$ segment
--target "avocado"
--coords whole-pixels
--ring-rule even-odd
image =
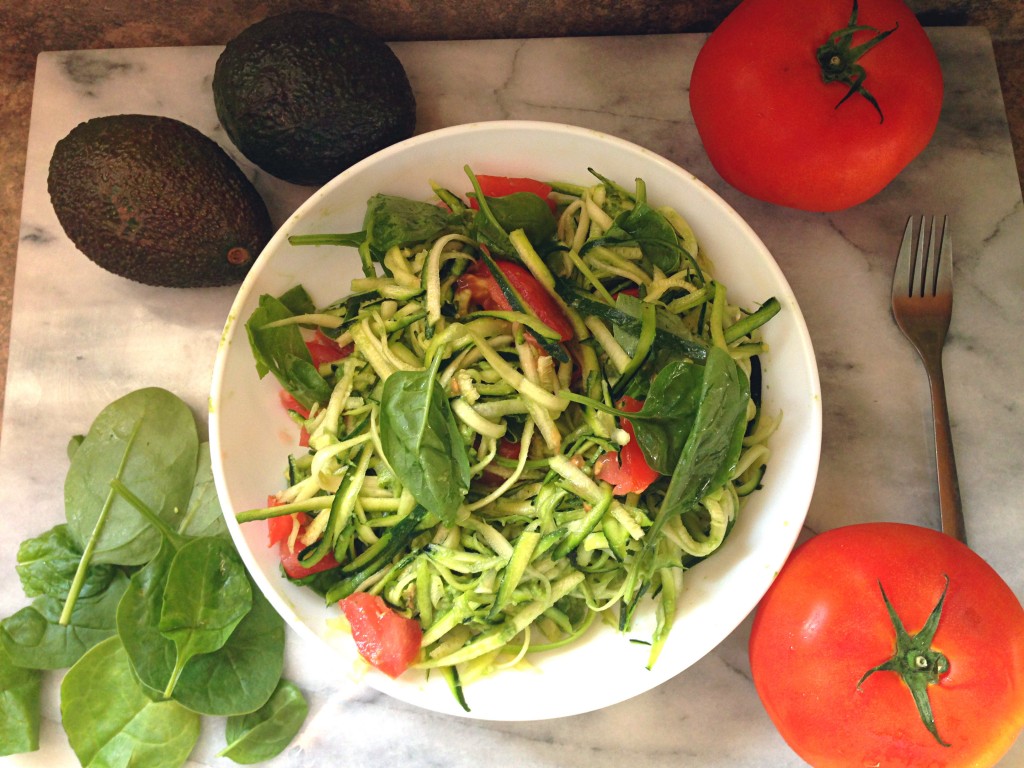
[[[416,101],[404,68],[388,45],[341,15],[298,10],[269,17],[247,28],[227,44],[216,63],[212,86],[217,115],[233,143],[251,162],[274,176],[298,185],[319,186],[362,158],[414,134],[416,119]]]
[[[56,144],[49,166],[48,189],[53,207],[65,232],[81,252],[105,270],[144,284],[173,287],[217,286],[240,282],[274,231],[265,203],[238,166],[218,144],[188,124],[170,118],[150,115],[123,114],[95,118],[80,124]]]

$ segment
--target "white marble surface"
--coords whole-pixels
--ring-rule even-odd
[[[879,197],[850,211],[825,215],[784,210],[752,200],[727,187],[710,167],[692,124],[685,91],[702,36],[396,44],[420,103],[418,131],[483,119],[522,118],[574,123],[619,135],[667,156],[712,185],[749,221],[776,257],[801,302],[818,356],[824,401],[824,442],[818,483],[808,518],[808,533],[859,521],[894,520],[937,526],[929,404],[923,368],[889,317],[890,272],[908,214],[949,213],[956,243],[956,300],[945,368],[970,543],[1024,598],[1024,479],[1019,452],[1024,434],[1024,351],[1018,333],[1024,319],[1024,212],[989,38],[981,29],[943,29],[932,33],[946,75],[946,100],[939,129],[929,148]],[[213,358],[233,289],[187,291],[142,287],[103,272],[75,250],[63,235],[45,193],[47,166],[54,144],[79,122],[97,115],[124,112],[166,114],[190,123],[231,149],[216,120],[209,87],[218,47],[47,53],[39,58],[28,153],[5,410],[0,445],[0,616],[25,604],[13,569],[18,542],[63,520],[62,486],[67,438],[84,430],[104,404],[141,385],[160,385],[180,394],[203,419]],[[442,717],[401,704],[356,684],[323,678],[313,650],[290,633],[286,674],[301,683],[312,704],[307,726],[277,766],[590,766],[800,766],[777,734],[756,699],[746,656],[749,619],[698,664],[648,694],[606,710],[561,720],[503,724]],[[0,760],[3,765],[55,766],[75,763],[59,724],[57,675],[50,675],[44,693],[43,747],[35,754]],[[243,161],[279,222],[311,192],[259,174]],[[190,766],[234,765],[217,757],[224,723],[209,719]],[[1001,764],[1024,767],[1024,739]]]

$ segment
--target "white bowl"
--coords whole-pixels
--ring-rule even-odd
[[[265,504],[267,495],[281,489],[286,458],[295,448],[295,428],[279,404],[277,381],[257,378],[244,326],[262,293],[278,295],[301,281],[320,305],[347,294],[350,279],[361,274],[356,251],[288,245],[291,234],[359,231],[367,200],[378,191],[428,200],[431,180],[460,192],[468,187],[463,167],[468,164],[476,173],[554,179],[584,184],[593,183],[588,166],[629,187],[635,177],[644,178],[652,204],[673,206],[688,219],[733,302],[750,308],[775,295],[783,309],[762,331],[771,351],[763,359],[763,401],[768,413],[783,413],[781,425],[770,441],[771,457],[763,489],[752,496],[722,548],[687,573],[674,627],[654,668],[646,670],[647,649],[607,626],[595,628],[577,644],[533,658],[532,669],[509,669],[465,687],[471,712],[462,711],[439,674],[430,679],[411,671],[395,681],[373,670],[364,673],[366,683],[401,700],[439,712],[493,720],[534,720],[578,714],[611,705],[649,690],[695,663],[724,639],[755,607],[792,549],[806,515],[817,472],[821,433],[821,406],[818,376],[810,340],[794,295],[773,258],[749,226],[711,190],[680,167],[632,143],[590,130],[542,122],[501,121],[464,125],[422,134],[386,149],[348,169],[317,192],[277,232],[246,277],[231,310],[217,355],[211,395],[210,436],[216,485],[232,537],[259,587],[301,637],[327,645],[338,660],[336,675],[351,674],[359,667],[351,637],[327,623],[337,612],[312,591],[292,585],[280,575],[276,550],[268,549],[264,524],[237,525],[235,513]],[[650,637],[644,630],[653,626],[653,605],[647,606],[631,636]]]

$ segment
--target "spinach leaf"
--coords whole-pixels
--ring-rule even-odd
[[[331,386],[319,373],[313,362],[298,325],[290,324],[267,327],[272,323],[295,315],[280,299],[266,294],[260,297],[258,305],[246,323],[246,330],[255,361],[258,375],[262,378],[270,371],[280,383],[301,405],[308,408],[317,402],[326,402],[331,392]]]
[[[402,484],[411,492],[418,503],[437,516],[446,524],[451,524],[469,487],[470,479],[468,453],[443,388],[436,379],[441,357],[440,352],[435,357],[430,368],[423,371],[399,371],[388,376],[382,390],[380,410],[380,429],[383,452],[389,464]]]
[[[280,299],[265,293],[259,298],[257,307],[245,325],[256,364],[258,375],[262,378],[268,373],[278,374],[286,369],[290,358],[311,360],[308,349],[303,340],[300,329],[294,324],[271,327],[265,327],[275,322],[293,317],[295,313]]]
[[[637,440],[649,465],[663,475],[672,475],[691,435],[704,394],[706,367],[687,360],[673,360],[663,367],[645,392],[637,390],[636,396],[643,399],[643,404],[639,411],[632,412],[609,406],[603,402],[568,391],[562,391],[562,396],[589,407],[629,420]]]
[[[162,700],[174,669],[177,653],[174,643],[159,632],[159,620],[162,609],[164,588],[170,566],[177,550],[166,540],[157,555],[148,563],[132,575],[129,588],[118,605],[116,615],[116,628],[138,681],[145,694],[155,700]]]
[[[221,648],[210,653],[194,656],[184,667],[173,690],[173,698],[193,711],[210,715],[232,715],[251,711],[262,705],[272,693],[283,671],[285,635],[283,620],[250,580],[252,608],[239,623]],[[159,621],[163,604],[164,585],[174,552],[167,546],[158,556],[132,577],[132,585],[117,609],[117,627],[134,671],[144,691],[155,700],[162,699],[175,668],[176,650],[174,643],[159,631]]]
[[[303,285],[299,284],[289,289],[278,297],[278,300],[287,307],[290,312],[295,315],[314,313],[317,310],[315,304]]]
[[[72,748],[83,766],[111,766],[144,765],[148,768],[176,768],[183,765],[197,742],[200,730],[200,717],[174,701],[154,702],[144,694],[135,681],[127,655],[119,639],[113,636],[91,649],[66,673],[60,688],[62,723]]]
[[[370,250],[378,261],[382,260],[385,253],[394,246],[414,245],[435,239],[445,232],[452,220],[451,214],[435,204],[384,194],[377,194],[369,199],[364,220],[364,228]]]
[[[703,496],[727,482],[737,462],[746,425],[746,414],[749,397],[749,384],[746,376],[727,353],[713,346],[709,350],[701,385],[700,400],[693,425],[674,470],[658,516],[684,514],[692,510]]]
[[[65,599],[70,590],[82,556],[82,551],[75,541],[66,524],[59,524],[39,536],[23,541],[18,549],[16,569],[27,597],[35,597],[43,595]],[[87,568],[79,593],[80,597],[86,598],[104,592],[117,573],[116,567],[109,565],[93,565]]]
[[[193,711],[212,716],[236,715],[252,711],[265,703],[280,680],[284,664],[285,628],[283,620],[262,593],[250,582],[253,593],[252,607],[228,638],[224,646],[214,652],[193,657],[184,669],[174,691],[174,698]]]
[[[76,601],[67,623],[60,622],[65,596],[42,595],[36,598],[32,605],[21,609],[0,623],[0,642],[13,660],[20,666],[38,669],[62,669],[71,666],[90,648],[116,633],[116,613],[118,605],[128,586],[129,577],[118,571],[103,592]]]
[[[703,380],[706,374],[706,368],[686,361],[675,361],[664,367],[654,379],[639,412],[626,415],[632,426],[638,443],[650,466],[661,474],[671,475],[683,453],[684,447],[692,431],[701,400]]]
[[[123,565],[140,565],[154,556],[160,547],[160,533],[126,501],[113,492],[110,485],[112,479],[119,479],[132,489],[163,520],[172,524],[178,510],[185,508],[191,493],[197,462],[198,438],[195,420],[189,407],[172,393],[158,388],[145,388],[128,394],[104,408],[94,421],[87,435],[72,457],[64,487],[66,513],[70,531],[83,551],[91,551],[91,557],[82,560],[82,576],[92,563],[111,563]],[[73,589],[68,601],[73,603],[77,596]]]
[[[191,540],[176,553],[167,572],[158,627],[162,634],[174,642],[177,650],[175,666],[164,694],[170,696],[185,665],[193,656],[212,652],[223,646],[232,632],[252,607],[252,592],[244,566],[230,541],[219,538],[201,538]]]
[[[4,648],[0,645],[0,756],[30,752],[39,749],[40,705],[42,676],[40,671],[16,665]]]
[[[536,247],[542,246],[550,240],[557,230],[557,224],[546,201],[538,195],[527,192],[518,192],[499,197],[487,197],[483,193],[478,179],[467,164],[464,169],[473,187],[472,197],[477,200],[478,210],[471,214],[469,234],[488,249],[492,255],[505,255],[518,259],[516,250],[509,237],[509,233],[522,228],[528,240]]]
[[[270,699],[259,709],[248,714],[228,718],[224,736],[229,745],[217,755],[227,757],[239,764],[254,764],[273,758],[284,750],[299,731],[308,713],[308,705],[300,689],[289,681],[282,679]]]
[[[177,527],[179,533],[186,536],[228,536],[227,528],[219,502],[213,478],[209,442],[200,443],[197,468],[191,495],[185,515],[180,521]]]
[[[487,198],[492,212],[504,231],[510,233],[522,228],[532,244],[542,245],[556,235],[557,223],[547,202],[538,195],[530,192],[516,192],[502,197]]]
[[[643,201],[637,201],[633,208],[618,214],[612,225],[600,238],[587,242],[580,251],[584,253],[596,244],[615,245],[636,245],[652,263],[666,273],[676,272],[684,255],[678,236],[671,224],[663,215]]]
[[[522,228],[531,243],[539,246],[551,240],[557,230],[557,223],[546,201],[536,194],[529,192],[517,192],[506,196],[485,198],[486,206],[481,206],[472,219],[471,235],[493,252],[515,257],[516,251],[509,238],[509,233]]]
[[[75,435],[70,438],[66,447],[66,455],[69,460],[71,459],[83,441],[85,436],[83,435]]]

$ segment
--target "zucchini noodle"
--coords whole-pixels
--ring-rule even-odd
[[[446,679],[466,682],[525,662],[535,654],[571,645],[600,619],[629,635],[639,605],[653,601],[656,621],[648,664],[654,664],[671,626],[687,570],[719,549],[764,477],[778,415],[761,413],[760,357],[768,350],[758,331],[780,308],[773,298],[756,308],[734,307],[682,213],[649,205],[642,180],[633,193],[602,177],[588,187],[552,181],[555,214],[518,194],[481,199],[477,178],[467,169],[480,210],[448,190],[432,187],[443,205],[378,195],[369,201],[364,232],[341,236],[378,267],[337,290],[347,296],[318,308],[301,285],[280,297],[264,297],[247,325],[261,376],[270,370],[299,404],[292,413],[308,434],[307,447],[293,455],[271,505],[238,514],[241,523],[289,515],[287,545],[298,548],[300,571],[289,577],[323,595],[328,606],[357,590],[380,595],[392,609],[419,622],[423,632],[418,668],[444,670]],[[310,349],[334,344],[334,358],[314,360]],[[394,424],[408,424],[408,435],[390,434]],[[514,280],[509,263],[528,276]]]

